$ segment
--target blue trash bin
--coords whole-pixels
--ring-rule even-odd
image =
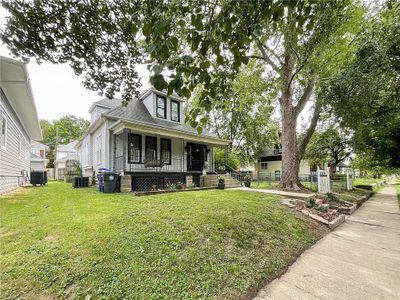
[[[99,187],[99,192],[104,192],[104,176],[103,178],[104,173],[111,172],[111,170],[107,168],[99,168],[97,172],[97,176]]]

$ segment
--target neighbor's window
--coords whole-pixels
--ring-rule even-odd
[[[141,142],[141,135],[135,134],[129,134],[128,140],[128,163],[140,163],[141,161],[141,149],[142,151]]]
[[[156,102],[157,112],[156,110],[157,117],[161,118],[166,119],[166,98],[161,96],[157,96],[157,104]]]
[[[180,122],[180,109],[179,102],[177,101],[171,100],[171,120],[173,121]]]
[[[146,136],[146,160],[156,160],[157,158],[157,138],[155,137]]]
[[[99,135],[96,139],[96,161],[98,164],[101,163],[102,159],[102,135]]]
[[[6,131],[7,127],[6,126],[7,120],[5,114],[1,109],[0,112],[0,146],[3,148],[7,147],[6,146]]]
[[[169,139],[161,139],[161,159],[164,164],[171,164],[171,140]]]
[[[266,162],[261,162],[261,169],[264,170],[268,169],[268,163]]]

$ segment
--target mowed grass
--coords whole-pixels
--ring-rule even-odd
[[[2,299],[180,299],[236,299],[265,280],[276,277],[307,247],[315,241],[316,237],[309,225],[282,207],[278,198],[258,193],[212,190],[137,197],[126,194],[100,194],[94,188],[74,189],[65,183],[51,182],[45,188],[26,188],[22,192],[0,197],[1,209],[1,255],[0,259],[1,285],[0,295]]]
[[[359,177],[360,178],[355,178],[354,182],[352,183],[355,185],[369,185],[375,183],[381,182],[385,179],[379,178],[366,178],[368,177],[363,178]]]

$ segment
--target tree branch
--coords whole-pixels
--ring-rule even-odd
[[[311,79],[304,91],[295,108],[296,112],[296,116],[298,116],[302,110],[303,110],[311,95],[314,87],[314,79]]]
[[[264,47],[261,42],[257,40],[257,45],[263,56],[264,60],[268,62],[275,71],[279,73],[280,72],[280,68],[279,67],[267,54],[264,48]]]
[[[300,160],[303,159],[306,148],[314,132],[319,119],[320,114],[321,110],[321,106],[322,105],[317,102],[315,105],[314,113],[313,114],[309,127],[303,137],[303,138],[298,145],[297,152],[298,150],[298,157]]]
[[[281,59],[277,53],[272,49],[266,45],[264,43],[263,47],[269,51],[278,61],[282,66],[283,62],[282,63]]]

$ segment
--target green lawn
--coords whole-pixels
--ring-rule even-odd
[[[370,194],[372,192],[367,190],[354,188],[353,190],[349,191],[343,191],[339,193],[335,193],[336,196],[342,200],[348,201],[351,202],[356,203],[360,202],[363,197]]]
[[[258,189],[278,189],[279,181],[253,181],[251,184],[251,188]],[[316,192],[317,190],[317,183],[315,182],[312,183],[308,181],[301,181],[304,187],[312,191]]]
[[[363,178],[359,177],[361,178],[356,178],[353,183],[355,185],[368,185],[379,182],[383,181],[383,179],[379,178]]]
[[[74,189],[64,183],[52,182],[43,188],[28,188],[19,193],[0,198],[1,225],[0,229],[1,243],[0,269],[1,275],[1,299],[51,299],[55,298],[82,299],[124,299],[128,298],[151,299],[235,299],[264,280],[276,277],[307,247],[317,239],[314,227],[297,217],[281,206],[278,198],[258,193],[213,190],[138,197],[126,194],[100,194],[94,189]]]

